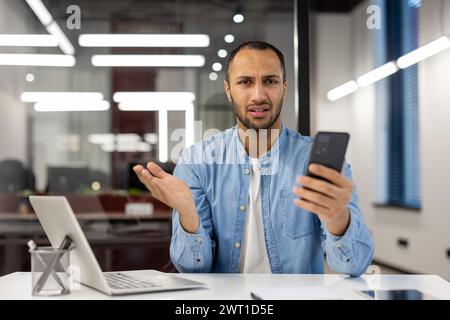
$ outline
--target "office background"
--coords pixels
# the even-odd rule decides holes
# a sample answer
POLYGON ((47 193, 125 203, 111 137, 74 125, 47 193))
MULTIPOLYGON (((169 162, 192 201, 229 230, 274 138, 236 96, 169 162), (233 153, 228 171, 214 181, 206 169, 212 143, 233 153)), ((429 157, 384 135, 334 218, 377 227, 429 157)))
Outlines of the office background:
MULTIPOLYGON (((193 120, 202 121, 202 128, 194 128, 188 144, 212 133, 211 129, 223 130, 234 125, 234 115, 223 91, 225 57, 218 56, 220 48, 229 51, 240 42, 255 39, 268 41, 281 49, 285 56, 289 88, 281 117, 288 127, 313 134, 321 130, 347 131, 352 135, 346 159, 351 163, 364 217, 375 238, 375 262, 395 268, 400 272, 433 273, 450 280, 450 198, 448 194, 450 151, 448 120, 450 99, 450 50, 446 50, 421 62, 336 100, 329 97, 330 90, 430 42, 450 33, 450 0, 297 1, 290 0, 214 1, 68 1, 44 0, 43 3, 74 48, 75 67, 6 65, 0 60, 0 274, 29 269, 26 242, 31 236, 44 243, 43 235, 26 198, 31 193, 67 195, 91 241, 104 270, 153 268, 165 271, 174 271, 168 259, 168 245, 170 238, 170 209, 146 194, 130 172, 130 165, 155 160, 170 172, 174 165, 171 151, 180 142, 169 139, 180 129, 191 125, 193 120), (80 34, 207 34, 210 42, 206 47, 150 48, 87 47, 79 44, 80 34), (111 107, 105 111, 41 112, 23 96, 23 92, 100 92, 111 107), (130 91, 194 93, 192 115, 185 111, 120 111, 113 93, 130 91), (196 67, 93 67, 92 56, 103 54, 199 54, 204 56, 204 65, 196 67), (155 212, 153 216, 127 215, 126 204, 131 202, 152 203, 155 212), (66 24, 68 6, 77 4, 81 10, 81 29, 69 30, 66 24), (368 20, 376 11, 367 11, 371 5, 380 10, 379 28, 369 29, 368 20), (245 19, 239 23, 232 19, 240 13, 245 19), (309 16, 309 24, 305 22, 305 11, 309 16)), ((49 34, 27 1, 0 0, 0 35, 23 34, 49 34)), ((61 54, 62 48, 1 45, 0 54, 61 54)))

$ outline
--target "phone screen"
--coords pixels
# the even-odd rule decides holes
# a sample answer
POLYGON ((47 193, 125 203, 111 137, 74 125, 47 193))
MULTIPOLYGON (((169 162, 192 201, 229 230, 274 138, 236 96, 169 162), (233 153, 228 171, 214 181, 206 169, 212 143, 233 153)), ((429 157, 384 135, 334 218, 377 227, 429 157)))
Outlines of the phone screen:
POLYGON ((434 300, 435 298, 418 290, 412 289, 402 289, 398 290, 365 290, 359 291, 362 293, 372 299, 377 300, 434 300))

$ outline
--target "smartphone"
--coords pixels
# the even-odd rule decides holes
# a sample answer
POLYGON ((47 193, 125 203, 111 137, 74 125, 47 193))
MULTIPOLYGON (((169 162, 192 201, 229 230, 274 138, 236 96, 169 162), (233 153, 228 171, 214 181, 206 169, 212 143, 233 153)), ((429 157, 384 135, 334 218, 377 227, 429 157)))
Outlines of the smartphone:
POLYGON ((326 179, 312 174, 309 170, 309 166, 314 163, 326 166, 339 172, 341 172, 344 163, 346 151, 350 135, 344 132, 318 132, 314 139, 313 145, 308 165, 307 175, 315 178, 327 181, 326 179))
POLYGON ((368 299, 379 300, 435 300, 436 298, 430 295, 415 289, 398 289, 394 290, 367 290, 355 291, 368 299))

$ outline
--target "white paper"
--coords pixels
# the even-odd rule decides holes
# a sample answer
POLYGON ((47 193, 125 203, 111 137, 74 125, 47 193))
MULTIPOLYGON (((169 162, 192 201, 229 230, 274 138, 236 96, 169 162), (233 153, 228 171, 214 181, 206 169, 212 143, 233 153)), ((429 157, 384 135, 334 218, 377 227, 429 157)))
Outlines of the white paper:
POLYGON ((327 290, 322 287, 316 286, 305 286, 301 287, 289 287, 267 288, 256 288, 251 291, 252 297, 256 299, 271 300, 336 300, 340 298, 331 292, 327 290))

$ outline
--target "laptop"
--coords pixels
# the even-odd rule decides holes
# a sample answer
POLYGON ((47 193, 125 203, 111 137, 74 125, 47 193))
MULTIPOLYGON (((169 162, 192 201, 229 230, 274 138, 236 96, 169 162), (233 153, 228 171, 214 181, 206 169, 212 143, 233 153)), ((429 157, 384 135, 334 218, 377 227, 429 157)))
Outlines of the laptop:
POLYGON ((166 274, 155 270, 149 270, 145 277, 138 276, 125 272, 102 272, 97 260, 65 196, 30 196, 30 201, 43 228, 53 247, 58 247, 65 235, 69 235, 74 243, 74 247, 71 252, 70 261, 71 265, 79 266, 80 276, 79 282, 87 286, 109 295, 119 295, 166 291, 199 288, 206 288, 205 284, 180 277, 166 274))

